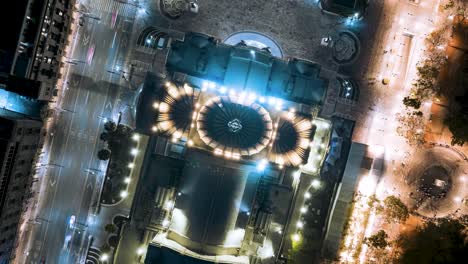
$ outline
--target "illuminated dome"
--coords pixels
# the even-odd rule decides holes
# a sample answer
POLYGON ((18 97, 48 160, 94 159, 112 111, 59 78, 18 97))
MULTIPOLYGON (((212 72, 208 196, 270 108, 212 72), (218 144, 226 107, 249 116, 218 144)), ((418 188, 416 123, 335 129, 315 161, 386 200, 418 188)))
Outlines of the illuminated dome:
POLYGON ((179 87, 172 84, 167 84, 167 93, 161 103, 154 105, 159 109, 158 122, 158 128, 163 131, 169 134, 174 134, 177 138, 189 130, 194 108, 194 91, 190 86, 184 85, 184 87, 179 87))
POLYGON ((312 123, 308 120, 297 117, 295 118, 287 119, 281 118, 272 143, 272 148, 270 154, 270 159, 277 164, 298 165, 304 162, 307 158, 313 128, 312 123))
POLYGON ((226 157, 231 155, 235 157, 240 155, 245 156, 256 154, 265 148, 269 141, 272 133, 272 121, 268 112, 262 107, 254 102, 242 100, 238 98, 224 97, 218 97, 208 101, 202 108, 199 113, 197 121, 198 132, 203 142, 214 149, 216 154, 224 154, 226 157))

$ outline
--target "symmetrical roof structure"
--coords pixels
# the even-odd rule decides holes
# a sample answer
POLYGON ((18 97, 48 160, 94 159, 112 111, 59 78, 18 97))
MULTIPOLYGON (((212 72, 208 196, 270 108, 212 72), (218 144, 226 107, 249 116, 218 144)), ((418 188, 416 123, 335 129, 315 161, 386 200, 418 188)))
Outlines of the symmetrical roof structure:
POLYGON ((258 97, 253 93, 237 92, 232 89, 228 92, 225 87, 218 87, 213 83, 207 83, 201 88, 195 88, 187 84, 176 84, 167 82, 160 102, 154 102, 153 106, 157 109, 157 120, 153 130, 161 132, 171 137, 174 142, 181 140, 186 141, 189 147, 195 147, 213 152, 214 155, 236 160, 256 155, 260 155, 281 166, 286 165, 298 166, 307 160, 309 145, 312 139, 314 127, 309 117, 297 113, 291 108, 287 111, 280 99, 269 97, 258 97))

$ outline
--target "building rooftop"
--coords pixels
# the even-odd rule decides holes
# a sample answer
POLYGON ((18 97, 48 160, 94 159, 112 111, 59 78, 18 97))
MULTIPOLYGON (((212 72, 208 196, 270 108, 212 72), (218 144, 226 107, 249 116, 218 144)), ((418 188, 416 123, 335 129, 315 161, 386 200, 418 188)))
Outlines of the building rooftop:
POLYGON ((343 16, 354 16, 357 12, 359 18, 364 12, 368 5, 368 0, 321 0, 321 7, 325 10, 329 12, 337 14, 343 16))
POLYGON ((325 96, 327 85, 326 81, 319 77, 320 66, 312 62, 295 59, 287 61, 275 57, 268 52, 252 47, 239 45, 233 46, 221 43, 212 37, 195 33, 188 33, 183 41, 176 41, 172 43, 166 63, 168 72, 179 72, 206 80, 212 81, 220 85, 240 90, 253 91, 260 95, 275 96, 289 100, 311 104, 321 104, 325 96))
POLYGON ((195 150, 190 150, 186 155, 186 160, 180 192, 176 200, 168 238, 172 239, 190 250, 207 255, 235 255, 243 240, 250 208, 254 198, 259 176, 254 166, 242 165, 230 160, 226 160, 195 150))

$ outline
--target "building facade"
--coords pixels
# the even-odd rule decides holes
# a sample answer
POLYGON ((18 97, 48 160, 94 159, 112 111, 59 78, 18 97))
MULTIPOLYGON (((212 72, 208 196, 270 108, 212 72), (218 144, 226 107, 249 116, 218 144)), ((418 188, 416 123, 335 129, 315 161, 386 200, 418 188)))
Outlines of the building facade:
POLYGON ((11 67, 10 74, 41 82, 41 89, 38 99, 43 100, 50 100, 57 95, 57 91, 55 87, 59 75, 61 57, 64 56, 64 49, 67 44, 67 39, 72 19, 73 0, 29 0, 27 4, 18 40, 11 67))
POLYGON ((12 112, 6 113, 6 109, 0 116, 0 263, 8 263, 11 255, 15 248, 16 238, 17 233, 22 223, 21 216, 26 207, 25 203, 30 196, 29 190, 32 183, 31 172, 36 155, 37 149, 40 143, 42 122, 36 120, 28 119, 16 113, 12 112))

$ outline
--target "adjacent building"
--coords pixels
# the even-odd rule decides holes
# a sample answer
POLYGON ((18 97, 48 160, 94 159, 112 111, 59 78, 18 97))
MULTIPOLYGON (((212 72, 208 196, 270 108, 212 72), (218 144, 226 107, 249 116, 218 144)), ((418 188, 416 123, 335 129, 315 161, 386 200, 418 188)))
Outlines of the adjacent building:
POLYGON ((72 18, 72 13, 73 1, 69 0, 20 0, 16 1, 6 1, 0 12, 1 20, 2 25, 8 25, 7 30, 5 31, 0 44, 0 80, 5 80, 13 76, 41 82, 41 88, 38 95, 39 100, 50 100, 57 95, 57 91, 55 87, 57 79, 60 77, 59 71, 61 58, 64 54, 64 49, 67 44, 67 39, 72 18), (11 14, 22 14, 12 18, 11 14))
POLYGON ((42 122, 40 121, 28 118, 21 114, 6 110, 1 108, 0 113, 0 263, 9 263, 10 256, 15 247, 16 236, 21 223, 22 223, 21 216, 26 207, 24 206, 25 202, 30 196, 29 190, 32 183, 31 171, 33 166, 32 165, 35 159, 41 136, 41 132, 42 122))

